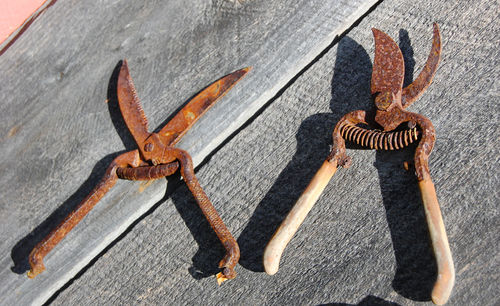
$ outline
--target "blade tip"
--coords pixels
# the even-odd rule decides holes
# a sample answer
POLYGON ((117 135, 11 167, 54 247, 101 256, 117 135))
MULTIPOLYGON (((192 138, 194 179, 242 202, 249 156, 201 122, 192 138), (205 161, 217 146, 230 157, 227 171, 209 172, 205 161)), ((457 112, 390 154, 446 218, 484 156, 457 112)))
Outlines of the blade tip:
POLYGON ((252 70, 252 66, 248 66, 248 67, 243 68, 233 72, 229 75, 236 77, 238 80, 245 76, 248 72, 252 70))
POLYGON ((433 29, 434 35, 440 38, 440 29, 438 24, 436 23, 438 22, 433 22, 433 29))
POLYGON ((126 59, 122 59, 124 60, 121 60, 121 64, 119 77, 122 77, 122 73, 124 78, 125 77, 127 77, 129 69, 128 67, 128 63, 126 59))
POLYGON ((253 69, 253 67, 252 66, 248 66, 248 67, 243 68, 238 71, 242 74, 243 77, 245 75, 253 69))
POLYGON ((374 36, 379 34, 381 31, 382 33, 382 31, 376 28, 371 28, 372 32, 374 36))

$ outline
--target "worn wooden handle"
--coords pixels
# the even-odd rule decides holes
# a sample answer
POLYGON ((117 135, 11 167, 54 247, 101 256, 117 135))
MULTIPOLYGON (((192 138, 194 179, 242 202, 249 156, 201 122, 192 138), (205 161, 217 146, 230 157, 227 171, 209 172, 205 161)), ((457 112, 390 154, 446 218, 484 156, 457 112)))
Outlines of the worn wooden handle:
POLYGON ((336 171, 337 167, 337 161, 325 161, 315 175, 294 206, 275 233, 269 242, 264 252, 263 261, 264 268, 267 274, 273 275, 278 271, 280 259, 285 248, 296 232, 313 206, 336 171))
POLYGON ((446 303, 451 293, 454 284, 455 276, 453 261, 446 233, 436 194, 435 188, 430 178, 427 178, 418 182, 421 193, 423 203, 431 240, 433 247, 438 270, 438 276, 432 292, 432 301, 438 305, 442 305, 446 303))

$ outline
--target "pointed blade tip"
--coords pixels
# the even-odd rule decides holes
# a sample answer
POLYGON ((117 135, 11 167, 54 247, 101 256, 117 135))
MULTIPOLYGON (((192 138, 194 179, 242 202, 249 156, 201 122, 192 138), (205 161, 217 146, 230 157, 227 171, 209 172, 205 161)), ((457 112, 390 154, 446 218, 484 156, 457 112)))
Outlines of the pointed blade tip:
POLYGON ((383 34, 385 33, 380 30, 376 28, 371 28, 372 32, 375 37, 381 34, 383 34))
POLYGON ((243 68, 236 71, 230 74, 231 75, 237 76, 238 78, 239 79, 246 75, 247 73, 251 71, 253 67, 252 66, 248 66, 248 67, 243 68))
POLYGON ((129 72, 128 63, 126 59, 122 59, 124 60, 121 60, 121 65, 119 73, 119 79, 124 78, 128 78, 130 74, 129 72))
POLYGON ((125 69, 124 68, 128 69, 128 64, 127 59, 123 58, 125 59, 121 60, 122 64, 121 62, 121 69, 125 69))

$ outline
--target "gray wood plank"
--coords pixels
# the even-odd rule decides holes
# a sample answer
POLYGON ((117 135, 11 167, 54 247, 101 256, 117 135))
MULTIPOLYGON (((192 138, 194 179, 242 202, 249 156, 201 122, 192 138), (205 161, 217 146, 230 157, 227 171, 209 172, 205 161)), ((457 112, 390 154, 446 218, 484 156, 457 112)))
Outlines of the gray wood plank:
POLYGON ((371 26, 386 32, 402 45, 411 77, 420 72, 430 47, 433 20, 440 24, 443 37, 443 59, 434 81, 427 91, 410 109, 431 118, 437 132, 437 142, 430 160, 431 173, 435 182, 457 271, 457 281, 448 305, 497 305, 499 288, 499 170, 499 97, 498 4, 494 1, 482 1, 474 5, 444 1, 384 1, 354 29, 301 76, 253 122, 216 153, 198 172, 199 177, 229 227, 238 239, 242 252, 238 278, 217 288, 211 270, 223 253, 185 187, 177 189, 165 203, 139 223, 54 300, 54 305, 83 304, 220 304, 243 305, 264 304, 415 305, 428 304, 435 269, 427 236, 425 221, 414 176, 403 170, 402 161, 412 159, 412 150, 385 152, 351 149, 353 167, 338 172, 285 252, 280 270, 273 278, 261 272, 261 254, 265 244, 328 153, 333 125, 348 110, 372 108, 369 85, 374 49, 371 26))
POLYGON ((140 96, 152 127, 158 126, 191 96, 221 76, 245 66, 254 66, 253 71, 203 118, 178 146, 189 151, 196 165, 277 93, 282 87, 341 33, 374 4, 374 0, 360 1, 315 2, 305 1, 208 1, 200 2, 170 1, 166 2, 58 1, 39 18, 31 26, 0 58, 1 82, 0 129, 2 137, 0 150, 2 195, 0 201, 1 234, 0 238, 0 304, 41 304, 70 279, 131 224, 164 196, 167 184, 162 180, 148 185, 121 181, 45 260, 47 270, 32 281, 26 278, 27 254, 94 186, 111 160, 120 152, 135 148, 121 120, 114 96, 115 69, 119 60, 127 58, 140 96))

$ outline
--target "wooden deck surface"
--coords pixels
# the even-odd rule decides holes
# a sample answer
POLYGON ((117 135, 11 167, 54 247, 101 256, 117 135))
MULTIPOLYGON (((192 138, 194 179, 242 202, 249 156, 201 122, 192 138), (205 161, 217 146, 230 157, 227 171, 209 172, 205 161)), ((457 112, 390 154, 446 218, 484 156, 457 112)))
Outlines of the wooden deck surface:
POLYGON ((48 299, 53 304, 259 304, 410 305, 428 302, 436 271, 415 176, 403 170, 402 163, 412 158, 412 151, 384 152, 352 149, 353 167, 338 172, 283 255, 281 270, 272 278, 261 271, 262 249, 328 153, 334 124, 346 111, 372 108, 369 86, 374 49, 372 26, 390 34, 400 45, 406 60, 406 85, 420 72, 429 52, 434 21, 440 25, 443 39, 443 59, 432 86, 409 110, 428 116, 436 128, 438 138, 429 162, 458 275, 449 305, 498 305, 499 277, 499 115, 500 62, 498 17, 500 10, 497 1, 480 1, 475 5, 447 2, 383 1, 373 8, 374 1, 343 1, 312 4, 308 1, 235 1, 143 3, 56 1, 0 58, 2 85, 0 109, 2 140, 2 195, 0 201, 0 304, 40 304, 48 299), (238 242, 242 253, 237 278, 218 287, 213 276, 224 251, 186 188, 177 177, 148 184, 121 181, 46 259, 47 271, 32 281, 26 278, 28 252, 93 188, 114 156, 135 147, 120 119, 113 93, 116 64, 126 57, 151 126, 157 127, 191 96, 216 79, 240 67, 253 66, 253 72, 216 105, 178 145, 192 153, 200 182, 238 242))

